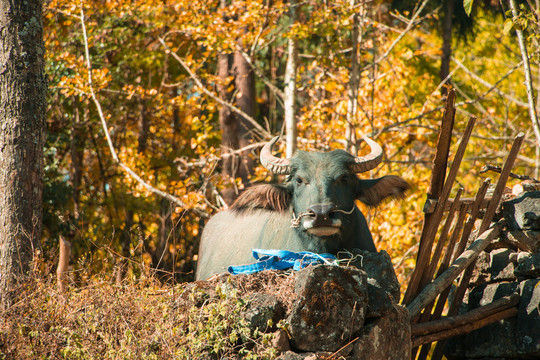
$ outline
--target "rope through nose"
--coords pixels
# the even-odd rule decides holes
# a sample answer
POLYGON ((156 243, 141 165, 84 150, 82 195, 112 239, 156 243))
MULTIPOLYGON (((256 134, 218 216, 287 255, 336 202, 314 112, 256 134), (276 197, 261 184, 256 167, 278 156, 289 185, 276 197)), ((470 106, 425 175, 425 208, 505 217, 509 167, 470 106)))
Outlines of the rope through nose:
POLYGON ((349 211, 342 210, 340 209, 330 211, 333 212, 338 212, 343 213, 349 215, 347 214, 352 214, 352 213, 355 209, 355 205, 353 205, 352 209, 349 211))
MULTIPOLYGON (((298 217, 297 218, 295 214, 293 209, 292 213, 291 226, 289 227, 296 228, 300 226, 301 218, 305 216, 313 216, 313 212, 305 212, 299 213, 298 217)), ((353 213, 355 209, 355 205, 353 205, 352 209, 349 211, 342 210, 340 209, 333 210, 330 212, 339 212, 348 215, 353 213)))
POLYGON ((295 217, 294 209, 292 213, 291 226, 289 227, 297 228, 295 227, 299 227, 301 220, 302 217, 307 216, 312 216, 312 213, 310 212, 305 212, 299 213, 299 217, 295 217))

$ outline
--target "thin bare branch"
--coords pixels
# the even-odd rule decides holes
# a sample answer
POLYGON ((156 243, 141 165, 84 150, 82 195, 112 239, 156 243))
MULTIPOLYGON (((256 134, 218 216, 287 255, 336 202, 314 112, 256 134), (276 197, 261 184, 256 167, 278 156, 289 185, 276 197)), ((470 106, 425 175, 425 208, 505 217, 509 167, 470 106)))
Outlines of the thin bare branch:
POLYGON ((255 149, 264 146, 267 142, 257 142, 243 147, 235 150, 227 147, 223 147, 226 151, 219 156, 212 156, 201 159, 197 161, 192 161, 188 162, 180 159, 177 159, 174 161, 179 163, 185 167, 204 166, 210 162, 218 161, 222 159, 234 156, 240 155, 246 151, 255 149))
POLYGON ((188 73, 190 76, 204 93, 220 104, 228 107, 234 112, 240 115, 253 125, 256 130, 258 131, 260 136, 265 139, 271 139, 271 134, 258 124, 256 120, 234 105, 221 99, 215 94, 207 89, 205 85, 203 84, 199 78, 190 68, 176 53, 172 51, 161 37, 158 39, 165 49, 167 53, 173 56, 188 73))
MULTIPOLYGON (((136 173, 119 159, 113 144, 111 138, 107 123, 100 103, 95 93, 93 85, 92 74, 92 69, 89 51, 88 39, 86 30, 84 10, 81 3, 80 20, 82 29, 85 49, 85 57, 88 75, 88 83, 90 91, 90 95, 97 109, 103 130, 104 131, 111 154, 115 162, 122 168, 133 178, 142 185, 149 191, 155 194, 167 199, 182 208, 189 208, 186 204, 176 197, 168 193, 162 191, 154 187, 145 181, 136 173)), ((208 217, 208 214, 197 208, 192 208, 199 216, 208 217)))
MULTIPOLYGON (((479 173, 484 173, 490 171, 496 172, 497 173, 501 173, 503 169, 499 166, 488 164, 484 166, 483 166, 479 173)), ((539 180, 525 175, 521 175, 510 172, 509 175, 510 177, 522 180, 531 180, 535 182, 540 182, 539 180)))
POLYGON ((252 60, 249 54, 248 54, 239 46, 238 45, 237 51, 241 52, 245 59, 254 71, 257 76, 263 81, 266 86, 278 96, 282 102, 285 97, 285 93, 281 90, 276 86, 268 79, 266 77, 259 68, 258 68, 254 65, 252 60))
POLYGON ((364 70, 369 68, 378 64, 388 57, 388 56, 393 49, 403 38, 413 27, 416 23, 416 20, 422 11, 429 0, 424 0, 418 9, 413 15, 407 25, 405 29, 392 43, 382 56, 378 58, 372 63, 365 67, 364 70))
POLYGON ((474 99, 468 101, 457 103, 456 106, 461 106, 478 102, 484 98, 490 93, 495 90, 498 89, 499 84, 503 81, 515 71, 519 66, 523 64, 523 61, 515 65, 503 75, 500 79, 482 94, 474 99))
POLYGON ((456 65, 464 71, 475 80, 489 89, 489 91, 496 89, 498 93, 502 96, 518 105, 527 108, 528 104, 517 99, 510 95, 503 93, 497 86, 501 81, 507 77, 523 64, 523 61, 522 61, 515 65, 494 85, 486 81, 466 67, 461 61, 456 58, 452 56, 451 59, 456 65))
MULTIPOLYGON (((538 157, 538 150, 540 147, 540 123, 537 116, 536 107, 534 100, 534 92, 532 82, 530 66, 524 35, 522 30, 518 27, 516 27, 516 32, 521 53, 523 61, 523 65, 525 76, 525 81, 527 92, 529 113, 536 139, 536 144, 537 154, 535 170, 535 177, 538 177, 540 164, 540 160, 538 157)), ((509 4, 514 18, 519 16, 517 9, 516 0, 509 0, 509 4)))

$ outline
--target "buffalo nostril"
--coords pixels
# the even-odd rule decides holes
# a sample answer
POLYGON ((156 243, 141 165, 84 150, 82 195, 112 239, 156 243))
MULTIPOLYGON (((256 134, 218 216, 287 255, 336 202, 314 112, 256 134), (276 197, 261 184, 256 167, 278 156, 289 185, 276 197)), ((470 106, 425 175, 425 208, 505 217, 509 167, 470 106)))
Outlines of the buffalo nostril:
POLYGON ((315 219, 328 220, 329 218, 330 213, 336 208, 336 206, 332 204, 321 204, 319 205, 313 205, 308 208, 308 211, 312 217, 315 217, 315 219))

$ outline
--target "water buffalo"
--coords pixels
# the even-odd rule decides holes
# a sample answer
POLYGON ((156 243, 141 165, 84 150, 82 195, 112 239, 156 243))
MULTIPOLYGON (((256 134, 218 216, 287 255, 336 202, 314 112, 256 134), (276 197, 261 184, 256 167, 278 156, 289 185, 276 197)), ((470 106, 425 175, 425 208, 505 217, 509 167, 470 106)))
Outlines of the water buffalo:
POLYGON ((340 251, 357 249, 377 251, 364 216, 355 204, 355 198, 370 206, 375 206, 387 197, 401 197, 409 187, 408 183, 399 176, 385 176, 377 179, 361 180, 355 174, 368 171, 376 167, 382 159, 382 149, 377 143, 365 136, 364 141, 372 148, 369 155, 356 157, 342 150, 327 152, 309 152, 299 151, 290 159, 282 159, 272 155, 272 147, 278 141, 277 136, 261 149, 260 159, 263 166, 274 173, 288 175, 286 183, 281 185, 264 184, 248 188, 235 202, 230 209, 216 214, 206 225, 202 235, 196 279, 204 279, 212 275, 226 271, 228 266, 255 262, 252 256, 252 248, 303 251, 335 254, 340 251))

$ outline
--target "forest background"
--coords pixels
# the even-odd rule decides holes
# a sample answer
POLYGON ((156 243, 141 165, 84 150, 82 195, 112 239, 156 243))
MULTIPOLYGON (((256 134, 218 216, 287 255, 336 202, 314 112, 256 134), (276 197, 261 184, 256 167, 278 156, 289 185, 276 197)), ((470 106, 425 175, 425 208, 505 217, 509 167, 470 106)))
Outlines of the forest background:
MULTIPOLYGON (((274 135, 294 134, 290 120, 295 120, 297 147, 303 150, 345 149, 360 153, 367 151, 360 139, 365 133, 382 145, 385 155, 383 164, 363 177, 399 174, 414 186, 405 199, 365 210, 378 249, 390 252, 401 283, 405 285, 414 263, 423 220, 423 208, 447 87, 453 87, 457 92, 455 135, 459 135, 471 114, 479 118, 457 179, 471 197, 487 175, 479 173, 485 164, 501 165, 515 136, 522 131, 526 133, 525 143, 514 168, 515 173, 538 177, 538 150, 529 111, 522 56, 514 30, 525 31, 535 90, 540 86, 537 34, 539 29, 535 4, 525 3, 513 21, 508 3, 496 1, 446 1, 327 1, 273 0, 77 1, 54 0, 45 2, 44 29, 49 86, 45 156, 44 203, 42 245, 46 263, 56 264, 60 239, 71 242, 71 285, 84 285, 96 278, 117 283, 156 274, 164 281, 179 282, 192 280, 200 234, 209 216, 230 204, 241 190, 257 182, 283 180, 260 167, 257 150, 274 135)), ((296 144, 289 139, 279 143, 282 156, 290 154, 296 144)))

